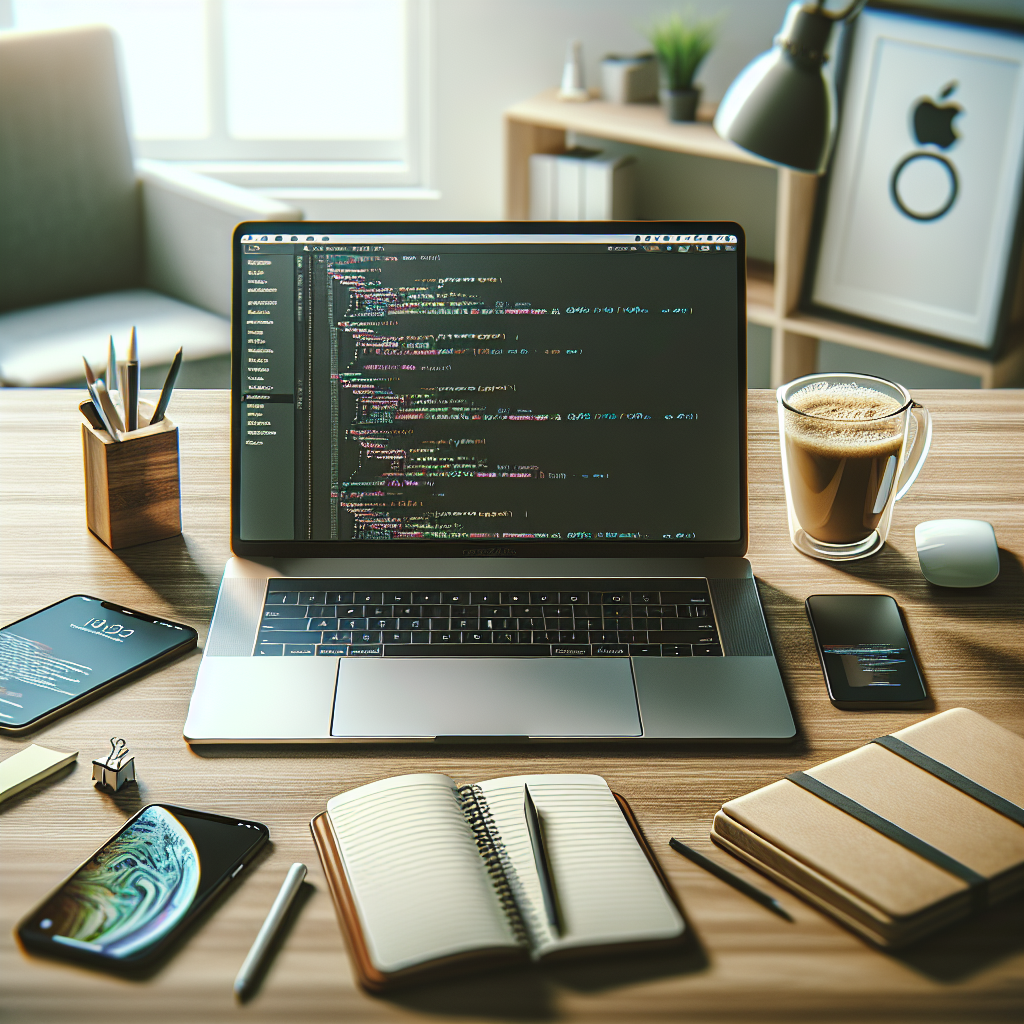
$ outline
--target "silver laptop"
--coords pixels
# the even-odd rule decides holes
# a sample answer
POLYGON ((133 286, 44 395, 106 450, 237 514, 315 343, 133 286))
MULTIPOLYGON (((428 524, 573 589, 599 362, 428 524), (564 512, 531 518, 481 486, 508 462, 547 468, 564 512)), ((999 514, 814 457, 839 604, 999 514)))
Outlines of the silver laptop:
POLYGON ((789 740, 796 729, 747 560, 745 260, 743 231, 733 223, 259 223, 240 224, 233 238, 232 545, 184 730, 188 743, 554 740, 789 740))

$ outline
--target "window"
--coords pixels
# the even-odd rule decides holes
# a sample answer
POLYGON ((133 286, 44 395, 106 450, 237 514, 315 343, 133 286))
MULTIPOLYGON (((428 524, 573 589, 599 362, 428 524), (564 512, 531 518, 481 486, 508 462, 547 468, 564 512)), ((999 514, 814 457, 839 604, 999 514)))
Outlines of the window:
POLYGON ((14 0, 13 28, 31 30, 95 23, 109 24, 119 36, 130 128, 138 156, 180 161, 225 178, 252 185, 417 183, 420 162, 417 145, 422 129, 419 80, 423 66, 417 45, 424 0, 14 0))

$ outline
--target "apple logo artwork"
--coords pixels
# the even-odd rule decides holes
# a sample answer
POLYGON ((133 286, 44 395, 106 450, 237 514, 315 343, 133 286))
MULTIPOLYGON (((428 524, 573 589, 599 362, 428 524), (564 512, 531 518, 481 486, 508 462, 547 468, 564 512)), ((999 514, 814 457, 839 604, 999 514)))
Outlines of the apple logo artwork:
MULTIPOLYGON (((957 198, 959 183, 955 167, 945 155, 931 150, 919 150, 906 156, 894 169, 890 182, 891 196, 898 209, 908 217, 918 221, 933 221, 939 219, 949 211, 957 198)), ((952 121, 963 111, 958 104, 952 102, 939 105, 926 97, 919 101, 913 112, 913 133, 919 146, 934 146, 941 150, 949 150, 960 138, 952 121)), ((939 100, 948 100, 959 84, 955 81, 948 84, 939 95, 939 100)))

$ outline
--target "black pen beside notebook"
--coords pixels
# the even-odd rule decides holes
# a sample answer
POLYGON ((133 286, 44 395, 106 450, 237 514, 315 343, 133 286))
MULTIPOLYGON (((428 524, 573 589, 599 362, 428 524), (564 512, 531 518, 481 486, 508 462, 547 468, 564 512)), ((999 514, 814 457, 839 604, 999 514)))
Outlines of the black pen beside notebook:
POLYGON ((384 779, 333 798, 310 825, 361 984, 373 991, 516 962, 669 947, 686 941, 686 924, 672 892, 624 801, 612 793, 604 779, 593 775, 537 775, 508 777, 460 787, 445 775, 423 774, 384 779), (527 786, 543 826, 543 841, 558 901, 559 928, 551 924, 524 803, 527 786))

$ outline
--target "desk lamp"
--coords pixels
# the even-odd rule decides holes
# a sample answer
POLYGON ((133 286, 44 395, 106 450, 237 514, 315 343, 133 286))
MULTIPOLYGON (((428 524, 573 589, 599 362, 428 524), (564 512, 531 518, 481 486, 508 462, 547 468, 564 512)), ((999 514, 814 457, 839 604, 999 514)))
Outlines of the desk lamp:
POLYGON ((771 50, 760 55, 742 71, 726 92, 713 123, 718 135, 769 161, 799 171, 818 174, 825 170, 834 132, 834 100, 832 87, 822 71, 833 26, 855 16, 867 0, 855 0, 840 12, 824 10, 824 0, 795 0, 788 8, 782 26, 771 50))

